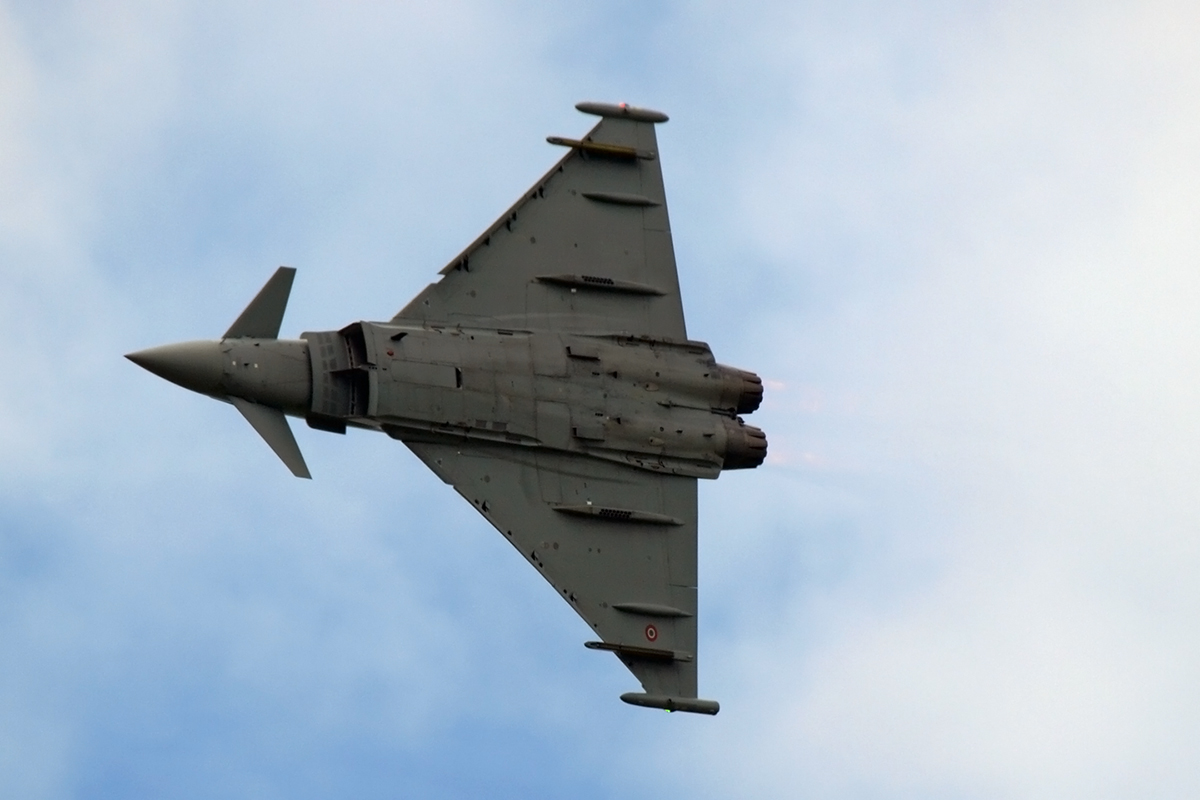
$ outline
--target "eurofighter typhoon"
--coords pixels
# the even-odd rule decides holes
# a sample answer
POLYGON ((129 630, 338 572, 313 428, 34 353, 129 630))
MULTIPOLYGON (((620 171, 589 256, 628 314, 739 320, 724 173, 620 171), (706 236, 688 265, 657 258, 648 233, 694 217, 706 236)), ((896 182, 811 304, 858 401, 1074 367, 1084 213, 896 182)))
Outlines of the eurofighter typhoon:
POLYGON ((760 407, 764 386, 755 374, 717 363, 708 345, 687 338, 654 128, 668 116, 645 108, 586 102, 576 108, 602 119, 581 139, 547 138, 569 151, 492 226, 441 270, 441 276, 387 322, 353 322, 340 330, 302 333, 297 341, 277 338, 296 270, 282 266, 220 339, 167 345, 129 354, 131 361, 180 386, 231 403, 297 477, 311 477, 285 416, 301 417, 316 430, 342 434, 350 427, 381 432, 403 443, 503 534, 593 630, 591 649, 613 652, 645 689, 621 695, 627 704, 716 715, 720 704, 697 697, 697 478, 716 479, 722 470, 757 468, 767 455, 766 435, 740 418, 760 407))

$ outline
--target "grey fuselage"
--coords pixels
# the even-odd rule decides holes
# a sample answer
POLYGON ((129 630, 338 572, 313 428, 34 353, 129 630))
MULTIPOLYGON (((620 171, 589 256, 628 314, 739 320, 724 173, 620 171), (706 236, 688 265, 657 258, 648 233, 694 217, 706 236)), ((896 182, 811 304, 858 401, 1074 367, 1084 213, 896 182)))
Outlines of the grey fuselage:
POLYGON ((399 440, 421 441, 459 439, 568 451, 668 474, 715 478, 723 470, 758 466, 765 455, 766 437, 736 416, 758 407, 762 383, 752 374, 717 364, 707 344, 614 335, 591 336, 550 332, 388 324, 360 322, 337 331, 303 333, 300 340, 237 338, 172 345, 144 352, 161 354, 155 372, 181 385, 221 399, 238 398, 304 418, 312 428, 341 433, 349 426, 379 430, 399 440))
POLYGON ((400 440, 454 437, 577 452, 650 470, 714 479, 721 469, 756 466, 765 454, 765 437, 757 453, 758 429, 745 426, 735 415, 758 407, 762 385, 754 375, 717 364, 707 344, 620 336, 588 336, 541 331, 362 323, 334 332, 307 333, 313 380, 308 422, 315 427, 337 430, 344 424, 376 428, 400 440))

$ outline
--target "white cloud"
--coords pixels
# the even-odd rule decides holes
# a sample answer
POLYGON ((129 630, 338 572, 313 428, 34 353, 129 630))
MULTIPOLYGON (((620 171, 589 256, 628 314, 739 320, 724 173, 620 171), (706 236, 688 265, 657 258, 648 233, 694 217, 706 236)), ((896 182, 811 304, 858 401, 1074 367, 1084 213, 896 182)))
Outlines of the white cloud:
POLYGON ((636 38, 630 8, 542 13, 496 5, 312 4, 292 8, 106 5, 0 15, 0 328, 18 365, 0 383, 1 566, 6 570, 0 737, 0 781, 34 796, 67 796, 106 771, 104 743, 169 753, 152 764, 178 781, 224 764, 233 795, 289 786, 287 750, 332 771, 342 747, 389 754, 430 784, 470 762, 505 786, 549 787, 493 741, 424 755, 420 743, 473 731, 547 750, 590 782, 563 782, 576 793, 660 794, 665 786, 711 796, 1191 797, 1200 781, 1187 752, 1198 731, 1196 592, 1200 290, 1194 222, 1200 209, 1195 12, 1168 4, 790 7, 693 6, 656 11, 636 38), (221 329, 280 260, 302 267, 286 326, 322 328, 392 312, 549 162, 540 136, 583 129, 569 103, 608 91, 667 110, 663 154, 691 326, 725 361, 757 370, 772 382, 756 422, 773 441, 769 466, 702 486, 702 692, 724 703, 715 720, 648 714, 615 702, 633 683, 616 664, 564 650, 586 634, 506 546, 394 442, 297 432, 319 480, 299 487, 230 410, 154 382, 117 358, 121 350, 221 329))

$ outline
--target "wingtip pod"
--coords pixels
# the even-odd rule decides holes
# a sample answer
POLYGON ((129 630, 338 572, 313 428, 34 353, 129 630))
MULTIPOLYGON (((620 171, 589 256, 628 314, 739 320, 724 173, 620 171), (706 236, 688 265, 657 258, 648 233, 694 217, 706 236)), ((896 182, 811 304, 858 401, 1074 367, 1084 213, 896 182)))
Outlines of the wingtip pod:
POLYGON ((605 117, 623 118, 641 122, 660 123, 667 122, 669 118, 666 114, 655 110, 630 106, 624 103, 616 104, 586 101, 576 104, 576 109, 584 113, 605 117))
POLYGON ((720 709, 719 703, 716 701, 693 698, 672 697, 663 695, 653 695, 642 693, 629 692, 621 695, 620 699, 626 703, 643 707, 664 709, 668 711, 681 711, 711 715, 716 715, 720 709))

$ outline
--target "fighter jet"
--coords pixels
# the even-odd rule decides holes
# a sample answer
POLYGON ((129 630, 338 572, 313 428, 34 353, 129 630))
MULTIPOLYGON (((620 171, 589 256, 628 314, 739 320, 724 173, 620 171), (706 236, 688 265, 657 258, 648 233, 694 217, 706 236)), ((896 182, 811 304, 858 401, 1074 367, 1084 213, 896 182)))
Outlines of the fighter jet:
POLYGON ((547 137, 568 152, 500 218, 441 270, 441 276, 387 322, 356 321, 337 331, 303 332, 296 341, 277 338, 296 270, 281 266, 219 340, 186 342, 142 350, 126 357, 163 379, 234 405, 297 477, 311 477, 285 416, 299 417, 321 432, 344 433, 348 427, 378 431, 401 442, 495 527, 585 621, 597 638, 584 646, 615 654, 645 689, 620 695, 627 704, 716 715, 720 704, 697 697, 697 478, 716 479, 723 470, 757 468, 767 455, 766 436, 740 418, 760 407, 764 387, 756 374, 717 363, 708 344, 687 338, 654 126, 668 120, 660 111, 587 101, 576 108, 601 119, 582 139, 547 137))

